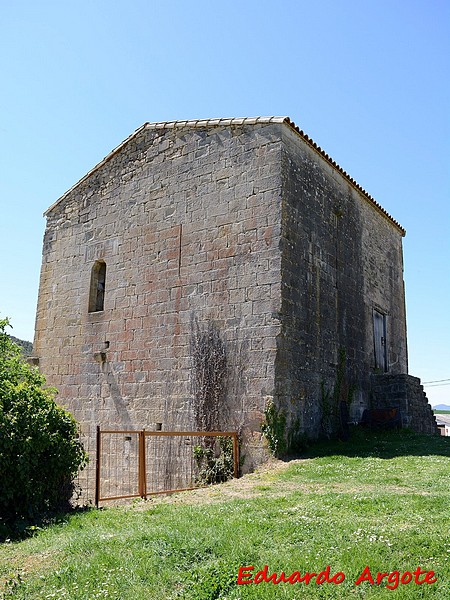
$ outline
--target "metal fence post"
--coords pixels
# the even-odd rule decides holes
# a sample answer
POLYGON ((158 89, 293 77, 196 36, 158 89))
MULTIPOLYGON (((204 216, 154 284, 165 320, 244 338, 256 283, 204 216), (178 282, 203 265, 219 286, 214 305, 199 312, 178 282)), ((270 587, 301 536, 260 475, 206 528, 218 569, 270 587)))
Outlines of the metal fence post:
POLYGON ((139 497, 146 499, 146 471, 145 442, 145 429, 139 432, 139 449, 138 472, 138 479, 139 497))
POLYGON ((237 478, 239 477, 239 446, 238 437, 237 433, 233 433, 233 444, 234 466, 234 477, 237 478))
POLYGON ((101 463, 100 465, 101 457, 101 435, 100 426, 97 426, 96 431, 96 474, 95 497, 95 505, 97 509, 99 505, 100 493, 100 473, 101 463))

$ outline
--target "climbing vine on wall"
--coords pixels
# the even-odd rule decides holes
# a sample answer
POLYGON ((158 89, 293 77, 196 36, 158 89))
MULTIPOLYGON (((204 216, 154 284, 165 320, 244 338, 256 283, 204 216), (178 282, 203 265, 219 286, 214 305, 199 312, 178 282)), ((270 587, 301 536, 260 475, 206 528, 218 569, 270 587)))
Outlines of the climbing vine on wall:
MULTIPOLYGON (((193 361, 195 402, 194 403, 194 418, 197 429, 201 431, 207 431, 220 430, 222 424, 227 421, 227 414, 225 399, 228 375, 226 350, 218 329, 213 323, 209 323, 205 330, 197 329, 193 343, 193 361)), ((197 464, 197 482, 201 484, 219 483, 228 480, 233 474, 233 444, 230 438, 219 438, 217 442, 211 437, 204 436, 199 445, 194 447, 194 458, 197 464)))
POLYGON ((210 431, 219 429, 221 423, 224 419, 225 399, 227 380, 227 361, 226 350, 218 329, 213 323, 209 323, 206 329, 202 331, 197 328, 193 343, 193 378, 195 398, 194 407, 194 417, 197 428, 203 431, 210 431))

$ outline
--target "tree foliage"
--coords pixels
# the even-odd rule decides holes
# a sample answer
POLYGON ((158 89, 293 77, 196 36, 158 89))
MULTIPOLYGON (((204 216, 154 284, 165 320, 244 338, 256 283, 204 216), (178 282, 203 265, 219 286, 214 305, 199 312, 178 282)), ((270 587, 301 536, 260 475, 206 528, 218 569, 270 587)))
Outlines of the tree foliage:
POLYGON ((32 368, 24 361, 20 349, 4 331, 9 324, 8 319, 0 320, 0 525, 24 520, 30 522, 52 512, 67 507, 74 490, 73 480, 78 470, 86 464, 87 456, 78 438, 76 422, 70 414, 54 402, 56 390, 45 387, 45 379, 36 368, 32 368))

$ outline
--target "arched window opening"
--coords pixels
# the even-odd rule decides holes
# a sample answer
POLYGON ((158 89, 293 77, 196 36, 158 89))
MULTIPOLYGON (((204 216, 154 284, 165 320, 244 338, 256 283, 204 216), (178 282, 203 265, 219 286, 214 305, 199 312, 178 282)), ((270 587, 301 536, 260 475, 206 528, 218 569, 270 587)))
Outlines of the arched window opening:
POLYGON ((92 268, 89 301, 89 312, 98 312, 104 310, 105 287, 106 277, 106 263, 100 260, 95 262, 92 268))

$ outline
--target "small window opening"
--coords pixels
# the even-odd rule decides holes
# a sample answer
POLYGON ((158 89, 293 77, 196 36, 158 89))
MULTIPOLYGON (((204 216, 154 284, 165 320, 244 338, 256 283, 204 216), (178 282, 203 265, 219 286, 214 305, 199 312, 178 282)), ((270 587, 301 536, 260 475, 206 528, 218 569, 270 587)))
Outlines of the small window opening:
POLYGON ((96 261, 92 267, 89 303, 89 312, 98 312, 104 310, 105 284, 106 280, 106 263, 103 261, 96 261))

